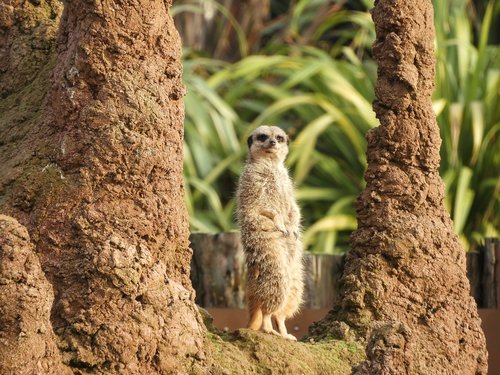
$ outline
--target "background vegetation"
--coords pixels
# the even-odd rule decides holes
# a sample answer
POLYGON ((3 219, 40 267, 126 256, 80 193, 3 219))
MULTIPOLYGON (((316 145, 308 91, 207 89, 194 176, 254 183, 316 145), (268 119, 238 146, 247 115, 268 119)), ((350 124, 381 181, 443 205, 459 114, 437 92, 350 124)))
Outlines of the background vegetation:
MULTIPOLYGON (((369 12, 372 1, 335 1, 318 0, 278 1, 260 0, 241 7, 230 0, 185 0, 174 3, 173 12, 185 44, 184 63, 184 78, 186 86, 185 160, 186 199, 192 231, 220 232, 234 229, 234 190, 246 153, 245 140, 250 130, 261 124, 274 124, 286 129, 293 139, 293 145, 287 162, 297 186, 297 195, 303 212, 304 240, 309 251, 328 253, 345 252, 348 248, 349 233, 356 227, 354 201, 364 186, 366 131, 377 124, 371 105, 376 74, 376 66, 370 55, 370 46, 374 39, 374 29, 369 12)), ((437 57, 434 105, 443 140, 441 173, 446 185, 447 205, 455 224, 455 229, 467 249, 472 249, 487 236, 498 236, 500 224, 500 137, 500 49, 495 38, 500 14, 500 5, 496 1, 435 0, 435 14, 437 57)))

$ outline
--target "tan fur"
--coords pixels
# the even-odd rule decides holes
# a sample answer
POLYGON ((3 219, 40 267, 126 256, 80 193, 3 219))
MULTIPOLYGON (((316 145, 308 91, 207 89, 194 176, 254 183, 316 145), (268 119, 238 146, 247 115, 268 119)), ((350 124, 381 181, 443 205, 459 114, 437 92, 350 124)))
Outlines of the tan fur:
POLYGON ((296 340, 293 335, 288 334, 284 323, 285 319, 292 317, 298 310, 302 301, 303 283, 302 247, 300 237, 300 211, 294 197, 293 185, 284 163, 288 150, 288 138, 282 129, 274 126, 261 126, 253 131, 249 138, 249 155, 239 182, 237 194, 237 217, 241 232, 242 241, 245 252, 248 272, 247 281, 247 294, 250 319, 247 327, 256 330, 261 329, 266 332, 281 335, 289 339, 296 340), (275 320, 279 333, 273 329, 271 318, 275 320))

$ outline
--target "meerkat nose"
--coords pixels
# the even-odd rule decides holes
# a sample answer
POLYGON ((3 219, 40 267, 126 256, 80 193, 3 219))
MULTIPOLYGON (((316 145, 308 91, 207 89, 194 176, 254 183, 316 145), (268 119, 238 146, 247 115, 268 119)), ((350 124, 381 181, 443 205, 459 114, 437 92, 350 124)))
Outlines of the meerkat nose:
POLYGON ((274 140, 270 140, 270 144, 274 146, 276 143, 276 141, 274 140))

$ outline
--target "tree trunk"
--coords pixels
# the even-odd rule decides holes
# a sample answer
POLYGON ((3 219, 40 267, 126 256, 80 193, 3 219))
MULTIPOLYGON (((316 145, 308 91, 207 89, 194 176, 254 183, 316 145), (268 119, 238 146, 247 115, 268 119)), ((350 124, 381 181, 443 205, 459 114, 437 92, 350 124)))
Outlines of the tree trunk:
MULTIPOLYGON (((183 200, 182 158, 184 113, 180 41, 168 12, 170 1, 134 0, 125 5, 120 2, 66 1, 57 43, 57 57, 45 106, 26 121, 20 118, 18 129, 7 121, 2 123, 2 131, 9 143, 2 146, 2 155, 7 162, 2 168, 2 193, 1 210, 19 219, 28 229, 35 243, 42 267, 55 292, 51 319, 65 363, 75 369, 139 374, 182 372, 203 357, 204 326, 194 304, 194 294, 189 277, 188 225, 183 200), (22 127, 27 133, 23 138, 18 133, 22 127), (16 156, 14 161, 5 158, 8 154, 16 156)), ((21 2, 3 6, 13 13, 12 23, 19 26, 21 36, 37 33, 37 26, 26 22, 55 4, 21 2), (26 17, 18 17, 23 10, 26 17)), ((25 83, 26 91, 37 82, 27 73, 25 83)), ((16 85, 3 89, 3 97, 13 96, 16 85)), ((19 101, 6 109, 19 112, 19 101)), ((8 59, 14 59, 18 49, 12 48, 8 59)), ((33 106, 27 97, 20 94, 18 98, 33 106)), ((10 36, 14 43, 20 42, 15 36, 10 36)))
POLYGON ((466 277, 465 254, 454 233, 451 220, 443 205, 444 188, 438 172, 440 139, 431 101, 434 79, 434 37, 432 4, 430 0, 378 0, 372 13, 376 28, 377 38, 373 46, 374 56, 378 63, 378 78, 374 108, 381 125, 368 133, 368 167, 365 176, 368 185, 357 201, 358 229, 352 236, 352 248, 347 257, 342 283, 342 301, 313 331, 319 335, 322 329, 346 335, 350 332, 359 337, 368 339, 367 354, 368 360, 357 369, 357 374, 487 374, 487 357, 485 341, 475 303, 469 293, 469 283, 466 277), (350 329, 339 330, 340 321, 346 322, 350 329))
POLYGON ((1 288, 0 299, 0 332, 1 336, 0 349, 0 374, 34 374, 71 374, 70 370, 62 364, 61 355, 56 345, 56 341, 50 320, 50 314, 54 296, 47 280, 41 268, 39 260, 35 253, 26 229, 14 219, 4 215, 0 215, 0 284, 1 288))

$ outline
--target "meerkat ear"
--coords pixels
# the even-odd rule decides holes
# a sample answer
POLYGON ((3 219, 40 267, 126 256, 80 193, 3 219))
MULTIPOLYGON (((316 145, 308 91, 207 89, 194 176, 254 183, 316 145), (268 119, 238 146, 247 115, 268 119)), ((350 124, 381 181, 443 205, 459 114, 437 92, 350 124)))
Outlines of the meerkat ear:
POLYGON ((287 134, 286 137, 286 142, 288 146, 290 143, 290 138, 287 134))
POLYGON ((253 142, 253 139, 251 134, 247 139, 247 142, 248 148, 251 148, 251 146, 253 142))

